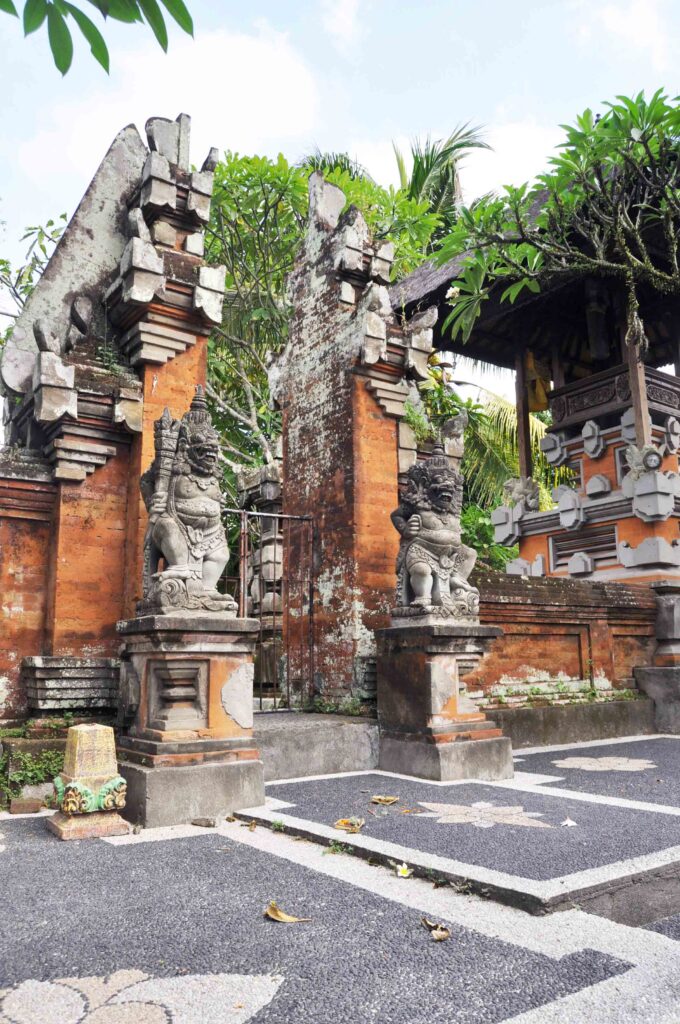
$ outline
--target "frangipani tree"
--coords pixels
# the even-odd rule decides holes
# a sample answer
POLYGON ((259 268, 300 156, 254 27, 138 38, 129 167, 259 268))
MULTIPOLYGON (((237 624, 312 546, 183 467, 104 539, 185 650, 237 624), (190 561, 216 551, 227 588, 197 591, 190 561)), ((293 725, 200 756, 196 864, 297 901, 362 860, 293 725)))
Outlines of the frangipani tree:
POLYGON ((566 138, 550 162, 550 170, 530 185, 506 186, 500 195, 488 195, 459 211, 458 219, 436 255, 443 262, 466 255, 450 294, 451 312, 446 323, 453 336, 467 341, 493 288, 502 288, 502 300, 513 304, 524 291, 540 292, 561 281, 594 278, 610 283, 619 292, 623 310, 627 345, 638 348, 645 345, 645 333, 639 310, 641 289, 650 289, 662 295, 680 295, 680 266, 678 260, 678 235, 680 231, 680 106, 659 90, 648 100, 642 92, 633 98, 622 96, 606 106, 601 117, 586 109, 573 126, 564 126, 566 138))

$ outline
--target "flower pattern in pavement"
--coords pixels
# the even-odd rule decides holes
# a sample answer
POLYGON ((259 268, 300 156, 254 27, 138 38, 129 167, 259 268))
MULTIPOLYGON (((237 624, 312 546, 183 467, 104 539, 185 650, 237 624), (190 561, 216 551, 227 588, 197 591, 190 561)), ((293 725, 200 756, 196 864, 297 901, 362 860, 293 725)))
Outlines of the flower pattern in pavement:
POLYGON ((282 976, 262 975, 190 975, 153 979, 139 970, 120 970, 108 976, 59 979, 54 981, 26 980, 11 988, 0 990, 0 1024, 245 1024, 273 999, 283 980, 282 976))
POLYGON ((646 759, 638 759, 621 756, 605 756, 601 757, 575 756, 553 761, 553 765, 560 768, 575 769, 594 772, 616 771, 621 772, 636 772, 643 771, 657 767, 654 763, 646 759))
POLYGON ((471 824, 480 828, 489 828, 495 825, 503 825, 542 828, 552 828, 548 823, 536 820, 543 815, 539 812, 527 812, 520 806, 497 805, 485 802, 478 802, 471 805, 463 805, 421 802, 421 806, 425 807, 432 814, 422 815, 418 817, 437 817, 437 823, 448 824, 471 824))

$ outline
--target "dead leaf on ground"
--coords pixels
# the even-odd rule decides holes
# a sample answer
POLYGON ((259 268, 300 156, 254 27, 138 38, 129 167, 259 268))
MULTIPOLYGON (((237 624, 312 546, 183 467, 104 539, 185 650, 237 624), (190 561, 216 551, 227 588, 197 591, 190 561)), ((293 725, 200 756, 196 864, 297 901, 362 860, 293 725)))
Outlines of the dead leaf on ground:
POLYGON ((236 821, 237 820, 235 816, 233 815, 227 815, 224 820, 227 822, 232 823, 236 821))
POLYGON ((308 918, 301 918, 288 914, 279 908, 276 901, 272 900, 265 909, 264 916, 272 920, 283 923, 304 923, 312 920, 308 918))
POLYGON ((372 867, 378 866, 382 866, 383 862, 378 858, 370 856, 367 861, 368 865, 372 867))
POLYGON ((257 825, 257 820, 253 819, 249 822, 241 822, 239 826, 248 828, 248 830, 252 832, 256 829, 257 825))
POLYGON ((371 803, 385 806, 389 806, 399 801, 399 796, 379 795, 373 795, 371 798, 371 803))
POLYGON ((431 921, 425 917, 421 917, 421 924, 429 930, 433 941, 440 942, 450 938, 450 931, 446 926, 441 923, 431 921))
POLYGON ((336 829, 344 831, 349 834, 357 834, 365 824, 365 819, 356 817, 350 817, 348 818, 343 818, 336 821, 333 827, 336 829))

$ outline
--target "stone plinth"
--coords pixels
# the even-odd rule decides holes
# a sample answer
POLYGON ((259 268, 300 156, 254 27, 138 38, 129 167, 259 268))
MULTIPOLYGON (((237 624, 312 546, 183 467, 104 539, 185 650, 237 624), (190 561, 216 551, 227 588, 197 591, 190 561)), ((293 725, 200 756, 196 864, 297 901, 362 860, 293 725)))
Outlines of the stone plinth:
POLYGON ((378 717, 380 729, 380 769, 444 781, 469 778, 493 780, 513 777, 511 743, 491 721, 473 705, 461 687, 461 678, 475 667, 493 639, 501 634, 500 628, 478 624, 426 623, 411 620, 413 624, 397 625, 376 632, 377 644, 378 717))
POLYGON ((126 834, 129 827, 117 812, 125 806, 126 783, 118 773, 113 728, 96 724, 83 724, 71 727, 68 731, 63 771, 55 778, 54 783, 58 814, 47 822, 49 828, 62 839, 98 838, 108 835, 126 834))
POLYGON ((633 670, 638 687, 653 700, 655 707, 655 722, 658 732, 680 734, 680 581, 667 580, 654 583, 652 587, 656 595, 656 615, 655 632, 657 643, 652 666, 639 666, 633 670))
POLYGON ((129 726, 119 743, 120 764, 128 783, 127 818, 148 827, 188 822, 198 816, 212 816, 264 802, 263 768, 253 737, 253 650, 259 627, 255 620, 230 618, 225 613, 184 612, 143 616, 117 624, 124 641, 121 675, 121 715, 129 726))

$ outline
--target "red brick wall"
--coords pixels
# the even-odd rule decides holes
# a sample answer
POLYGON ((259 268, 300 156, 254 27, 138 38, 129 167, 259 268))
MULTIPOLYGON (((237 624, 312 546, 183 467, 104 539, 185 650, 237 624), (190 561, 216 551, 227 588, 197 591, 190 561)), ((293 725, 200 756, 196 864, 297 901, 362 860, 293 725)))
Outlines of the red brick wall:
POLYGON ((561 672, 572 678, 608 680, 611 686, 625 688, 633 685, 632 667, 652 664, 656 607, 655 597, 649 587, 555 579, 529 579, 477 571, 472 578, 481 593, 481 623, 500 626, 504 632, 475 672, 465 678, 469 689, 487 689, 503 680, 509 685, 524 682, 536 672, 556 678, 561 672))
POLYGON ((80 483, 61 482, 58 489, 49 562, 48 607, 44 649, 24 650, 23 655, 45 654, 59 656, 115 656, 119 645, 115 626, 123 611, 129 459, 129 445, 121 444, 115 446, 117 453, 80 483))
POLYGON ((41 652, 45 623, 49 542, 51 533, 51 514, 56 490, 53 484, 0 477, 0 719, 13 719, 25 715, 26 707, 19 679, 21 660, 24 654, 41 652))

